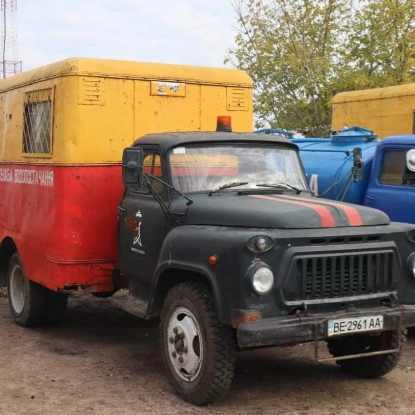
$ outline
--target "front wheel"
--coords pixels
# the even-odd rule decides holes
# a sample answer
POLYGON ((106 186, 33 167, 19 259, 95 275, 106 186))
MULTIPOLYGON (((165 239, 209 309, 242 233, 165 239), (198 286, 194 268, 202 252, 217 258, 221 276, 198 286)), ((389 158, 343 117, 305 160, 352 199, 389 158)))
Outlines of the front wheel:
POLYGON ((217 316, 211 291, 204 284, 194 283, 186 283, 175 286, 168 294, 164 302, 160 327, 160 336, 163 359, 170 379, 178 395, 185 400, 197 405, 206 405, 219 399, 227 393, 230 387, 234 372, 235 355, 234 357, 235 342, 232 330, 220 322, 217 316))
POLYGON ((330 353, 335 357, 388 350, 394 350, 399 349, 394 353, 371 356, 352 359, 340 360, 336 362, 344 372, 363 378, 377 378, 385 375, 394 369, 397 365, 401 356, 403 346, 406 340, 406 329, 402 329, 400 334, 396 331, 387 331, 375 336, 365 335, 354 335, 336 339, 331 339, 327 342, 330 353))

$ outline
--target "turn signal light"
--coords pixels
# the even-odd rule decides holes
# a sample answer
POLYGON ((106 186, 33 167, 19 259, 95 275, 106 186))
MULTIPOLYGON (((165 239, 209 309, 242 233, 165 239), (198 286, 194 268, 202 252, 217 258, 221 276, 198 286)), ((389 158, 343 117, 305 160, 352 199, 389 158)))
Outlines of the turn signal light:
POLYGON ((208 263, 211 265, 216 265, 218 261, 218 257, 215 255, 213 255, 208 258, 208 263))
POLYGON ((216 131, 219 132, 232 132, 231 121, 231 116, 218 116, 217 119, 217 127, 216 131))

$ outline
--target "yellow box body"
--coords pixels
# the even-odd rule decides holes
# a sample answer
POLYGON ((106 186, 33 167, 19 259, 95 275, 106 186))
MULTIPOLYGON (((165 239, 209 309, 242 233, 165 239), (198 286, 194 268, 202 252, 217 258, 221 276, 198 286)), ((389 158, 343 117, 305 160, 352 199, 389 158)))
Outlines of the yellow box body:
POLYGON ((124 190, 120 167, 123 149, 145 134, 172 131, 215 131, 217 115, 231 115, 233 129, 238 132, 253 131, 252 100, 252 81, 248 75, 238 70, 108 60, 72 58, 32 70, 0 81, 0 257, 2 244, 7 238, 15 244, 24 264, 25 273, 28 278, 53 290, 79 286, 95 292, 113 290, 112 271, 117 263, 117 218, 118 206, 124 190))
POLYGON ((339 93, 333 98, 332 105, 332 128, 337 131, 344 127, 361 126, 372 130, 377 134, 379 138, 384 138, 391 135, 402 134, 415 134, 415 120, 414 116, 415 106, 415 83, 405 85, 349 92, 339 93))
POLYGON ((216 129, 216 119, 218 115, 232 115, 232 127, 235 132, 250 132, 253 128, 252 99, 252 79, 245 73, 236 69, 214 68, 82 58, 71 58, 17 75, 0 82, 0 162, 22 162, 53 164, 119 164, 123 148, 130 145, 137 138, 147 133, 171 131, 211 131, 216 129), (50 90, 52 95, 50 154, 24 154, 22 146, 23 107, 29 91, 50 90))

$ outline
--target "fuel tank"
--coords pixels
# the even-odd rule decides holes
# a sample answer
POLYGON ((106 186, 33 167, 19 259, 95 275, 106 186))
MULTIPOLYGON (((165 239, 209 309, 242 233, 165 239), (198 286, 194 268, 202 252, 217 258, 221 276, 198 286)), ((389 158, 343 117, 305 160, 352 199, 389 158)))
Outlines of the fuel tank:
POLYGON ((363 204, 366 190, 370 177, 373 160, 377 145, 379 141, 373 131, 358 127, 352 127, 341 131, 329 138, 294 138, 289 140, 298 145, 300 152, 300 156, 305 169, 310 186, 315 195, 334 200, 340 200, 343 191, 347 190, 342 201, 355 204, 363 204), (362 152, 362 159, 364 163, 362 170, 362 179, 357 182, 351 181, 348 185, 353 165, 353 148, 360 148, 362 152))

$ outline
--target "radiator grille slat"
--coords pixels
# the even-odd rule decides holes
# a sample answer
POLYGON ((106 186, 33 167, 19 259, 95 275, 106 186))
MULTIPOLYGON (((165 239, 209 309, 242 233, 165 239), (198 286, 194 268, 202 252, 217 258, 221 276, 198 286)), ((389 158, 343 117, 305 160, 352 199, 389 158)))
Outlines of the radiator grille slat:
POLYGON ((297 259, 297 299, 318 299, 344 297, 355 296, 393 290, 394 253, 390 252, 381 252, 379 253, 340 255, 336 255, 328 257, 301 258, 297 259))
POLYGON ((365 293, 366 287, 363 283, 363 256, 358 256, 358 289, 357 294, 360 295, 364 293, 365 293))
MULTIPOLYGON (((318 281, 319 283, 320 290, 321 288, 321 278, 320 281, 319 281, 315 278, 312 278, 312 290, 311 295, 314 296, 316 295, 317 289, 316 285, 318 281)), ((312 261, 312 275, 315 275, 317 272, 317 258, 313 258, 312 261)))
POLYGON ((327 276, 327 258, 323 257, 322 259, 321 257, 322 265, 322 278, 321 291, 324 292, 325 292, 328 285, 326 280, 327 276))

